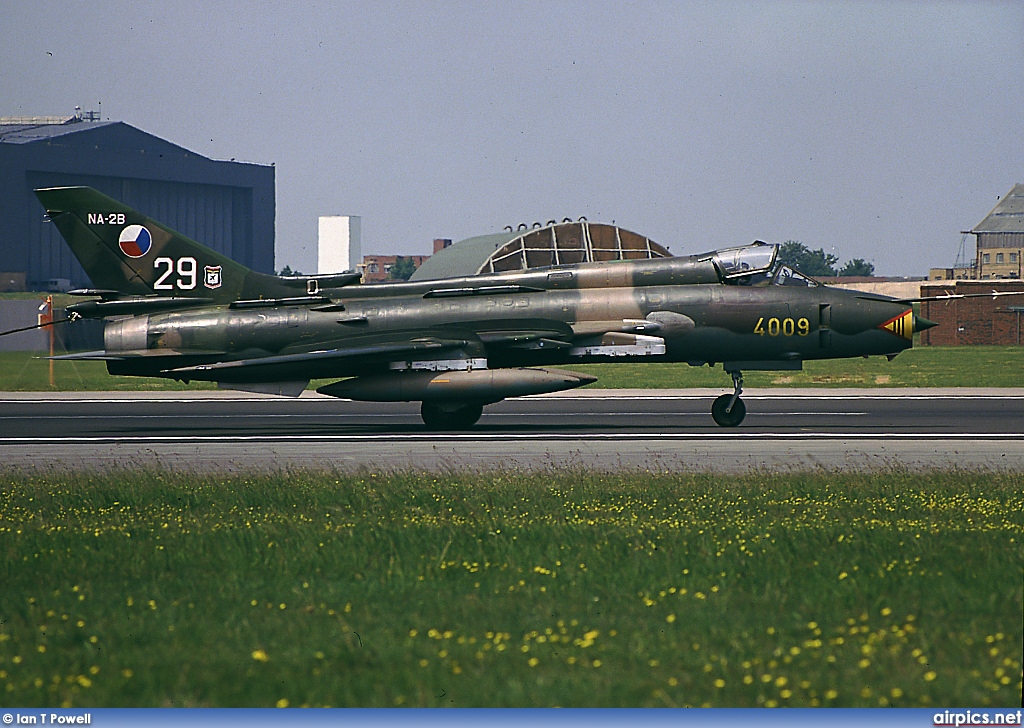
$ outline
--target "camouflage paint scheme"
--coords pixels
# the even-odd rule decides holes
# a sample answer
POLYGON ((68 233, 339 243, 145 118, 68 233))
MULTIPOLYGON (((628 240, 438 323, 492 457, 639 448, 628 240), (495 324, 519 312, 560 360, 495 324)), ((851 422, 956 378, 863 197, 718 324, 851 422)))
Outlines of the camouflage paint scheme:
POLYGON ((213 381, 227 387, 297 396, 313 378, 350 378, 319 389, 323 393, 356 399, 422 401, 426 424, 440 429, 469 427, 486 405, 506 397, 568 389, 595 381, 591 376, 546 367, 597 361, 665 361, 721 365, 734 376, 734 394, 721 396, 712 411, 720 425, 737 425, 745 413, 740 396, 743 369, 799 369, 803 360, 896 354, 912 346, 912 332, 934 324, 915 316, 907 302, 827 287, 775 263, 777 248, 762 243, 696 256, 586 263, 428 281, 358 285, 358 274, 280 277, 256 273, 87 187, 37 189, 37 196, 97 288, 81 292, 98 298, 73 305, 68 311, 85 317, 105 318, 105 350, 68 357, 105 360, 112 374, 213 381), (139 255, 147 240, 119 245, 123 236, 139 232, 144 227, 152 244, 139 255))

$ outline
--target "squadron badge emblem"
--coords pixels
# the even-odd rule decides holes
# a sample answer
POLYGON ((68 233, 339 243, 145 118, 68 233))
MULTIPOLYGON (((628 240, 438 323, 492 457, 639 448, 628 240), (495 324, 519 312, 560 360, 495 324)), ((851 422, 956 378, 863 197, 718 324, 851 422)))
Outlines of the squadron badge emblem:
POLYGON ((205 266, 205 286, 210 289, 215 289, 220 287, 222 283, 222 266, 205 266))

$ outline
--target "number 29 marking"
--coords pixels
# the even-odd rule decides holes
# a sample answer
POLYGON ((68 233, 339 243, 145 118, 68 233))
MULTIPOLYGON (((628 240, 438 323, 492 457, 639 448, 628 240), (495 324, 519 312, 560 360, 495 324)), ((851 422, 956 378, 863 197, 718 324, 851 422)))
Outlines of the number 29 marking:
POLYGON ((176 288, 182 290, 194 290, 197 284, 197 260, 192 257, 182 257, 175 260, 168 257, 159 257, 154 260, 154 271, 159 272, 164 269, 153 284, 154 290, 172 290, 176 288), (176 271, 178 276, 173 282, 167 281, 176 271))
POLYGON ((764 317, 760 317, 752 332, 762 336, 766 335, 771 336, 791 336, 795 335, 804 336, 808 336, 810 329, 809 320, 804 317, 795 320, 789 317, 780 319, 773 317, 766 320, 764 317))

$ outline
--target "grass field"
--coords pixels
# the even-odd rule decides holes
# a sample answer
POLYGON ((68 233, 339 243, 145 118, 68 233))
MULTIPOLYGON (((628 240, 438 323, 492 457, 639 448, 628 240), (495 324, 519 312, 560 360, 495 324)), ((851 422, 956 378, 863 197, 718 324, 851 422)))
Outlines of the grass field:
POLYGON ((217 388, 212 383, 195 383, 187 385, 172 380, 138 377, 111 376, 107 373, 105 363, 96 361, 51 361, 41 358, 44 354, 29 352, 0 352, 0 391, 181 391, 217 388), (50 387, 49 372, 52 363, 54 374, 54 387, 50 387))
MULTIPOLYGON (((1019 387, 1022 383, 1020 373, 1024 365, 1024 347, 922 347, 903 352, 891 363, 882 357, 807 362, 801 372, 745 372, 745 387, 1019 387)), ((49 362, 34 354, 22 352, 0 352, 0 391, 84 391, 213 389, 214 385, 207 383, 182 384, 160 379, 109 376, 102 362, 54 361, 55 388, 49 386, 49 362)), ((603 364, 566 366, 600 377, 594 388, 631 388, 639 386, 651 388, 731 387, 731 379, 721 368, 696 368, 683 364, 644 363, 640 364, 603 364)), ((316 385, 334 380, 324 380, 316 385)))
POLYGON ((1021 704, 1024 476, 995 474, 751 475, 738 478, 648 473, 614 476, 573 473, 435 477, 417 474, 354 477, 307 473, 221 479, 126 471, 115 475, 6 476, 0 494, 0 701, 9 706, 816 706, 1017 706, 1021 704))
MULTIPOLYGON (((1018 387, 1022 385, 1020 373, 1024 365, 1024 347, 922 347, 905 351, 892 361, 879 357, 804 362, 804 370, 793 372, 744 372, 744 387, 1018 387)), ((600 378, 592 387, 625 388, 640 386, 656 388, 721 387, 731 389, 731 379, 719 366, 713 369, 706 367, 694 368, 684 364, 599 364, 567 367, 589 373, 600 378)))

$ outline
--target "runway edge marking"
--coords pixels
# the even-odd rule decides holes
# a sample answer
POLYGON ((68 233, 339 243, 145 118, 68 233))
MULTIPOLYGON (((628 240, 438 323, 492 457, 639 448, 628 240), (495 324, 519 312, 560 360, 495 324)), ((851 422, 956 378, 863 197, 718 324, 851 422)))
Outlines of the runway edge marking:
MULTIPOLYGON (((615 441, 628 439, 626 435, 615 433, 582 433, 576 434, 554 433, 516 434, 511 433, 481 434, 442 433, 438 435, 415 434, 349 435, 253 435, 135 436, 31 437, 0 437, 0 445, 99 443, 120 443, 239 442, 347 442, 388 441, 428 442, 442 440, 446 442, 535 441, 586 441, 590 440, 615 441)), ((645 443, 654 441, 745 440, 767 439, 796 441, 805 440, 888 440, 911 441, 922 440, 993 441, 1024 442, 1024 433, 858 433, 776 433, 758 432, 744 433, 711 431, 703 433, 644 433, 645 443)))

